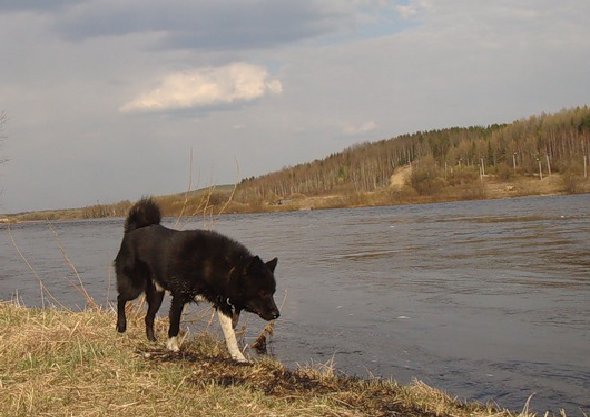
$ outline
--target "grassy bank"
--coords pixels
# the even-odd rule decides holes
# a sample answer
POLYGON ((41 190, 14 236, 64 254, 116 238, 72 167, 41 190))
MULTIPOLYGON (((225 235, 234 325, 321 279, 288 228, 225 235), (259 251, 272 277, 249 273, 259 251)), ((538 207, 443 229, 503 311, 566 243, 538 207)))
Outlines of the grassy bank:
MULTIPOLYGON (((238 365, 229 360, 224 344, 210 335, 199 334, 184 343, 180 353, 168 353, 161 344, 147 344, 143 332, 143 315, 134 314, 127 334, 119 335, 114 331, 115 315, 112 311, 92 310, 77 312, 25 308, 12 303, 0 303, 0 416, 7 416, 199 416, 373 416, 511 416, 518 415, 475 404, 462 404, 442 392, 418 382, 408 386, 402 386, 390 381, 356 379, 337 374, 330 367, 290 370, 271 358, 257 359, 253 365, 238 365)), ((163 341, 166 323, 163 319, 157 323, 159 336, 163 341)))

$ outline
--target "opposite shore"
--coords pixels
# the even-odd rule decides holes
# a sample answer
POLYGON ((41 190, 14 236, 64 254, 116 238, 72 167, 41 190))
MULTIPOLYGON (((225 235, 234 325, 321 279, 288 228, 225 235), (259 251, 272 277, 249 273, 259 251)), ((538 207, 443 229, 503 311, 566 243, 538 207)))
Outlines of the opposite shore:
MULTIPOLYGON (((582 193, 590 193, 590 179, 581 177, 572 178, 559 174, 555 174, 541 178, 537 176, 518 176, 504 181, 495 176, 483 176, 477 181, 445 188, 439 192, 435 190, 426 194, 417 193, 410 185, 410 170, 402 169, 392 176, 390 186, 372 192, 356 193, 345 192, 326 195, 310 195, 296 194, 285 197, 277 196, 265 201, 241 201, 235 198, 235 186, 211 187, 195 191, 156 197, 163 210, 163 215, 176 217, 215 216, 224 214, 284 212, 289 211, 304 211, 337 208, 349 208, 406 204, 417 204, 469 200, 481 200, 543 195, 558 195, 582 193)), ((14 214, 0 215, 0 224, 34 221, 84 219, 110 217, 124 217, 132 203, 128 200, 110 204, 98 204, 86 207, 28 212, 14 214)))

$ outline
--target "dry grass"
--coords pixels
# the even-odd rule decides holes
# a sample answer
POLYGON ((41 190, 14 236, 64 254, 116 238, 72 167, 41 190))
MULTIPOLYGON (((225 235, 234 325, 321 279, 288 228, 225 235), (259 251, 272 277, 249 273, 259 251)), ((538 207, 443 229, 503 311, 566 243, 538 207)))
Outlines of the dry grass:
MULTIPOLYGON (((337 373, 329 366, 289 370, 275 360, 263 357, 251 365, 239 365, 230 360, 222 342, 207 334, 201 334, 184 343, 181 353, 170 353, 159 344, 147 344, 143 332, 143 315, 131 314, 129 331, 121 336, 114 331, 115 312, 97 309, 78 312, 47 309, 29 309, 13 303, 0 303, 0 416, 176 416, 191 415, 230 416, 510 416, 515 414, 475 404, 462 404, 442 392, 418 382, 408 386, 401 386, 391 381, 351 378, 337 373)), ((157 322, 157 331, 163 340, 166 324, 164 320, 157 322)), ((526 409, 520 416, 530 416, 526 409)))

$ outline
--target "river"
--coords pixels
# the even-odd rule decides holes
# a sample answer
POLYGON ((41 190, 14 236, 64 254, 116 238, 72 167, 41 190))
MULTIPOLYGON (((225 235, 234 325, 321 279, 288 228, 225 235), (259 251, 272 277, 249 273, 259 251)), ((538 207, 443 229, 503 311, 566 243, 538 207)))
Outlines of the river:
MULTIPOLYGON (((590 410, 590 194, 571 196, 540 197, 271 214, 229 215, 211 219, 181 219, 177 228, 212 228, 236 239, 266 260, 278 256, 276 301, 283 309, 270 344, 271 352, 286 365, 333 363, 337 370, 362 377, 372 375, 408 382, 416 378, 464 399, 495 402, 500 406, 520 411, 532 393, 530 409, 538 411, 565 409, 571 417, 590 410)), ((123 219, 103 219, 85 221, 26 223, 0 227, 0 300, 18 299, 27 306, 39 306, 53 302, 45 297, 41 299, 38 280, 17 252, 17 246, 55 298, 70 308, 84 308, 85 302, 76 287, 75 267, 87 291, 102 305, 112 305, 117 296, 111 264, 123 233, 123 219)), ((265 325, 263 321, 246 312, 246 341, 251 342, 265 325)), ((190 308, 188 317, 203 317, 205 306, 190 308)), ((165 224, 174 228, 177 219, 166 219, 165 224)), ((159 314, 167 314, 165 305, 159 314)))

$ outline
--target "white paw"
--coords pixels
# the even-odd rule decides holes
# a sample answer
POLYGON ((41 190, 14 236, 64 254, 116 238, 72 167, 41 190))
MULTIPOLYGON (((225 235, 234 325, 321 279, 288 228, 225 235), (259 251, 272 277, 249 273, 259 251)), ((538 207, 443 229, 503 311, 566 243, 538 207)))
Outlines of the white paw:
POLYGON ((168 350, 176 352, 180 351, 177 339, 177 337, 172 337, 167 340, 167 344, 166 345, 168 350))
POLYGON ((232 355, 232 358, 239 363, 247 364, 248 363, 252 363, 251 361, 247 359, 244 355, 240 353, 239 355, 232 355))

